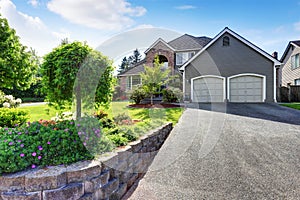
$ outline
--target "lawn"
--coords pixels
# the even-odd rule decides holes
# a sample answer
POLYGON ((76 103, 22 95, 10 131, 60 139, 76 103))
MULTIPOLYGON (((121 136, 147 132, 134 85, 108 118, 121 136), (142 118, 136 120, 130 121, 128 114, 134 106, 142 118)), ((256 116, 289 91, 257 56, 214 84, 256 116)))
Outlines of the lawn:
MULTIPOLYGON (((105 113, 106 111, 108 113, 110 118, 111 118, 118 115, 119 114, 125 113, 129 115, 132 119, 146 120, 157 119, 161 119, 166 122, 173 122, 175 125, 183 112, 183 108, 174 108, 156 109, 152 109, 130 108, 126 108, 129 104, 129 102, 112 102, 112 103, 109 109, 105 109, 105 113)), ((29 111, 30 117, 29 121, 37 121, 41 119, 48 120, 50 120, 53 116, 54 118, 58 112, 59 114, 59 111, 47 105, 38 105, 34 106, 22 107, 20 109, 29 111)))
POLYGON ((280 104, 280 105, 295 109, 300 110, 300 103, 283 103, 285 104, 280 104))

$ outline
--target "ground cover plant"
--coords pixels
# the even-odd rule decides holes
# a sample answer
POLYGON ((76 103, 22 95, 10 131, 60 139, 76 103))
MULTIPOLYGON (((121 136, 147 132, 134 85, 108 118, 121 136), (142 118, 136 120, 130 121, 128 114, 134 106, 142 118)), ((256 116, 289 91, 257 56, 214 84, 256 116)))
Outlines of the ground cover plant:
POLYGON ((6 127, 0 128, 0 174, 20 171, 26 169, 56 165, 73 163, 82 160, 89 160, 104 152, 108 152, 117 147, 126 145, 131 141, 135 140, 150 130, 158 127, 167 122, 171 122, 176 123, 183 112, 183 108, 166 108, 154 109, 128 108, 129 102, 112 102, 110 109, 98 110, 93 116, 82 118, 80 120, 68 120, 58 121, 50 120, 51 116, 55 116, 56 109, 50 108, 51 115, 47 115, 47 105, 30 106, 15 109, 19 111, 24 109, 31 114, 35 116, 35 120, 21 125, 15 125, 12 127, 6 127), (47 116, 47 119, 42 120, 43 116, 47 116), (43 109, 45 113, 41 112, 43 109))

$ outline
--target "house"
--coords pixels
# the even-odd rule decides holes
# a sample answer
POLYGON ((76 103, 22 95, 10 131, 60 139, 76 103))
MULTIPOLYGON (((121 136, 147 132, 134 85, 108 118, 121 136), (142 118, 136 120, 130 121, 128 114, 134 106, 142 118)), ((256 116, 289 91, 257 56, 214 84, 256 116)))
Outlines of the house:
POLYGON ((151 66, 156 55, 158 55, 161 62, 163 62, 165 67, 169 67, 173 74, 179 73, 182 77, 182 87, 185 101, 198 102, 272 102, 276 101, 276 68, 280 67, 281 62, 233 31, 226 27, 217 36, 212 39, 208 37, 197 37, 186 34, 179 37, 169 42, 166 42, 160 38, 149 47, 145 52, 146 56, 144 60, 134 67, 119 75, 121 87, 124 91, 132 89, 134 85, 142 83, 139 74, 144 71, 144 65, 151 66))
POLYGON ((290 85, 300 85, 300 40, 296 41, 290 41, 280 61, 283 63, 280 69, 279 70, 278 79, 279 77, 278 83, 279 81, 279 87, 287 87, 290 85))
POLYGON ((239 35, 228 28, 225 28, 200 51, 181 67, 183 74, 183 85, 185 99, 194 102, 276 102, 276 68, 282 64, 275 58, 239 35))
POLYGON ((211 41, 211 38, 205 37, 195 37, 191 35, 185 34, 169 42, 167 42, 160 38, 151 45, 145 52, 145 58, 134 66, 118 75, 120 86, 120 90, 124 92, 132 90, 136 85, 143 83, 140 77, 140 73, 144 72, 144 65, 149 66, 153 66, 153 62, 156 55, 158 55, 160 62, 165 64, 163 64, 165 68, 169 68, 172 74, 180 74, 179 69, 180 67, 197 53, 206 45, 211 41))

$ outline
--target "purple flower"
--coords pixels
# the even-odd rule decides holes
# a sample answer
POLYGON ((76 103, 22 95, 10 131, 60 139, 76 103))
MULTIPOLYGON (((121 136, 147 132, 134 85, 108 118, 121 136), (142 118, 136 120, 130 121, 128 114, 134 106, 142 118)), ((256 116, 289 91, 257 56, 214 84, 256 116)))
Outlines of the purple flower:
POLYGON ((86 145, 85 141, 84 143, 83 143, 85 147, 86 145))
POLYGON ((11 133, 13 132, 8 132, 9 135, 13 134, 11 133))
POLYGON ((21 140, 17 140, 18 143, 23 142, 21 140))
POLYGON ((9 129, 6 127, 7 128, 3 129, 7 131, 9 129))
POLYGON ((67 132, 69 131, 69 130, 68 128, 63 131, 67 132))
POLYGON ((30 125, 30 122, 27 122, 28 125, 30 125))
POLYGON ((33 156, 35 157, 36 156, 36 152, 33 152, 32 155, 33 156))
POLYGON ((79 127, 82 125, 78 124, 76 125, 79 127))
POLYGON ((42 157, 43 156, 38 156, 39 161, 42 157))
POLYGON ((75 123, 74 122, 70 122, 71 125, 75 123))
POLYGON ((25 155, 26 154, 22 153, 21 152, 20 157, 24 157, 25 155))
POLYGON ((40 145, 38 148, 41 152, 43 149, 40 145))
POLYGON ((52 143, 49 141, 46 143, 49 145, 52 143))
POLYGON ((24 146, 24 144, 21 144, 20 147, 23 148, 24 146))
POLYGON ((78 135, 81 135, 83 133, 79 132, 78 131, 78 135))
POLYGON ((13 142, 10 142, 9 144, 10 146, 13 145, 13 142))
POLYGON ((18 124, 13 125, 16 127, 18 127, 18 124))
POLYGON ((4 142, 7 142, 7 140, 4 140, 4 142))
POLYGON ((18 131, 18 135, 21 135, 23 133, 19 132, 18 131))
POLYGON ((31 168, 32 166, 32 169, 36 168, 36 165, 32 164, 31 168))

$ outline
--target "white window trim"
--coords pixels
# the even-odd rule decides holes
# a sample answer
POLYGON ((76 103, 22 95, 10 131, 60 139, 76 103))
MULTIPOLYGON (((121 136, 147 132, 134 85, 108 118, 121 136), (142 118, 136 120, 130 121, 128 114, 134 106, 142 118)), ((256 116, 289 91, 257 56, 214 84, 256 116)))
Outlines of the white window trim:
MULTIPOLYGON (((262 102, 265 102, 266 100, 266 77, 267 76, 258 74, 252 73, 242 73, 244 74, 239 74, 231 76, 227 78, 227 95, 228 95, 227 97, 229 102, 231 101, 230 96, 230 79, 243 76, 254 76, 258 77, 263 78, 263 89, 262 87, 263 93, 262 98, 262 102)), ((276 95, 276 91, 275 94, 276 95)), ((276 96, 275 97, 276 100, 276 96)))
POLYGON ((300 67, 300 53, 297 53, 291 56, 291 70, 294 70, 300 67), (298 54, 298 66, 294 66, 293 68, 294 63, 296 63, 296 57, 298 54), (293 61, 292 57, 293 58, 294 57, 295 58, 293 63, 293 61))
POLYGON ((223 80, 223 100, 225 103, 226 99, 226 87, 225 82, 226 84, 226 78, 221 76, 215 75, 205 75, 201 76, 195 77, 191 79, 191 99, 193 103, 194 101, 193 88, 194 84, 194 80, 202 78, 218 78, 223 80))

